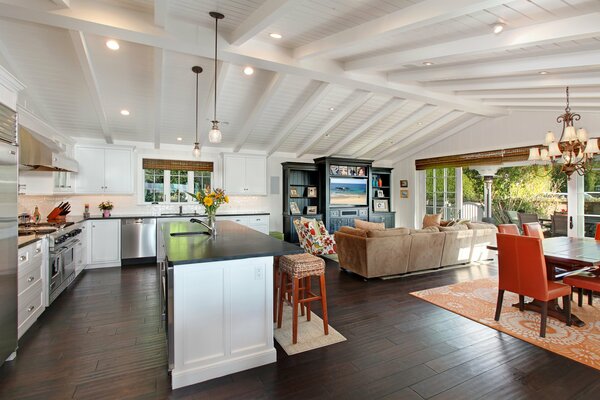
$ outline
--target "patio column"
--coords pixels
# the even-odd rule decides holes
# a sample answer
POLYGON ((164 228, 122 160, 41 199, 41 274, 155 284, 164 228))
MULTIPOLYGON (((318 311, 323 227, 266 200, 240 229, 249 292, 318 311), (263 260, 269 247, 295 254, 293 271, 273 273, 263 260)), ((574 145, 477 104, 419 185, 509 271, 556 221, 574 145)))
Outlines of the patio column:
POLYGON ((492 215, 492 186, 493 180, 500 166, 484 166, 480 167, 474 167, 483 178, 484 186, 484 218, 488 218, 488 221, 493 218, 492 215))
POLYGON ((585 237, 584 197, 584 177, 574 173, 571 177, 567 184, 568 194, 568 237, 585 237))

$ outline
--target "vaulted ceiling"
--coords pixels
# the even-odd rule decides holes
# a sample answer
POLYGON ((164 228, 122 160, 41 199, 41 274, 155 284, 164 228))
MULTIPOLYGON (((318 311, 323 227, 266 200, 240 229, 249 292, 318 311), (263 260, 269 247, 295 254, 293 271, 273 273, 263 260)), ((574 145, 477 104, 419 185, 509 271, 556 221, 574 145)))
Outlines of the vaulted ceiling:
POLYGON ((402 159, 407 152, 426 147, 485 119, 504 115, 514 109, 557 110, 564 108, 564 86, 571 86, 571 104, 579 110, 600 110, 600 0, 105 0, 0 0, 0 64, 27 85, 20 102, 62 133, 75 138, 103 139, 107 142, 132 141, 153 142, 157 149, 162 144, 193 143, 195 128, 195 76, 190 67, 201 65, 199 106, 201 144, 208 146, 207 134, 212 119, 214 87, 214 21, 207 12, 218 11, 225 15, 219 26, 219 61, 216 87, 218 93, 217 116, 222 123, 223 141, 219 146, 237 151, 285 152, 297 155, 334 155, 390 160, 402 159), (107 49, 106 40, 118 40, 119 51, 107 49), (505 29, 496 35, 491 28, 500 21, 505 29), (247 65, 256 70, 250 77, 242 72, 247 65), (281 33, 282 39, 271 38, 270 33, 281 33), (131 111, 128 117, 119 112, 124 109, 131 111))

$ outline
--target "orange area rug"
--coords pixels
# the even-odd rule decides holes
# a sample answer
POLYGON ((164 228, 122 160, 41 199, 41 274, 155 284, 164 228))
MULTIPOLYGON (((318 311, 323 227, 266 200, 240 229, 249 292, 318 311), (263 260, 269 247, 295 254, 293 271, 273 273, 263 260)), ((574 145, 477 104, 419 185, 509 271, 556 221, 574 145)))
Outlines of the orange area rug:
POLYGON ((498 323, 494 319, 497 295, 497 279, 487 278, 415 292, 411 295, 482 324, 586 365, 600 370, 600 302, 595 298, 597 304, 593 306, 587 306, 587 295, 584 299, 584 307, 577 307, 577 294, 575 293, 571 311, 586 323, 584 327, 567 327, 566 324, 550 317, 548 318, 546 338, 539 338, 540 317, 538 313, 527 311, 521 312, 511 305, 518 302, 518 295, 509 292, 505 292, 501 317, 498 323))

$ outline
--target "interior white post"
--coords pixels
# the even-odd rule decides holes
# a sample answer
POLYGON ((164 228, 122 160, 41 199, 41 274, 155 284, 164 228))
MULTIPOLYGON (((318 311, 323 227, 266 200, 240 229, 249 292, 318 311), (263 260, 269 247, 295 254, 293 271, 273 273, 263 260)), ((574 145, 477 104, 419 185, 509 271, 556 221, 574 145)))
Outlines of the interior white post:
POLYGON ((575 173, 571 177, 567 184, 568 202, 568 237, 584 237, 585 226, 584 215, 584 177, 575 173))

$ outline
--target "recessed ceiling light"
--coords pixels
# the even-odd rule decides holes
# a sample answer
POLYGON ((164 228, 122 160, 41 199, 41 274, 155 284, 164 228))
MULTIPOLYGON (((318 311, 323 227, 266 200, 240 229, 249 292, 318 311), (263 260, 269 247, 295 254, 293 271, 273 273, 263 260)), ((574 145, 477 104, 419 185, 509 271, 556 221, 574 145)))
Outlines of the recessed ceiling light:
POLYGON ((429 66, 430 66, 434 64, 433 62, 427 61, 422 63, 424 64, 422 65, 429 66))
POLYGON ((177 141, 182 141, 183 139, 181 137, 177 137, 177 141))
POLYGON ((539 74, 542 75, 546 75, 550 72, 546 71, 540 71, 539 74))
POLYGON ((120 47, 119 43, 115 40, 111 40, 113 39, 106 41, 106 45, 109 49, 117 51, 120 47))
POLYGON ((336 109, 333 107, 329 107, 329 111, 333 111, 336 109))
POLYGON ((282 35, 278 33, 271 33, 268 35, 272 38, 277 39, 282 39, 282 35))
POLYGON ((244 74, 250 76, 248 75, 252 75, 254 72, 254 71, 253 67, 249 66, 246 66, 243 70, 244 74))
POLYGON ((125 116, 129 116, 130 114, 129 110, 125 109, 122 109, 120 112, 121 115, 125 116))
POLYGON ((423 125, 423 122, 417 122, 419 123, 416 125, 421 126, 423 125))
POLYGON ((329 137, 330 135, 331 134, 326 134, 325 137, 329 137))
POLYGON ((494 34, 498 34, 502 32, 504 29, 506 25, 506 24, 502 22, 498 22, 493 25, 493 32, 494 34))

